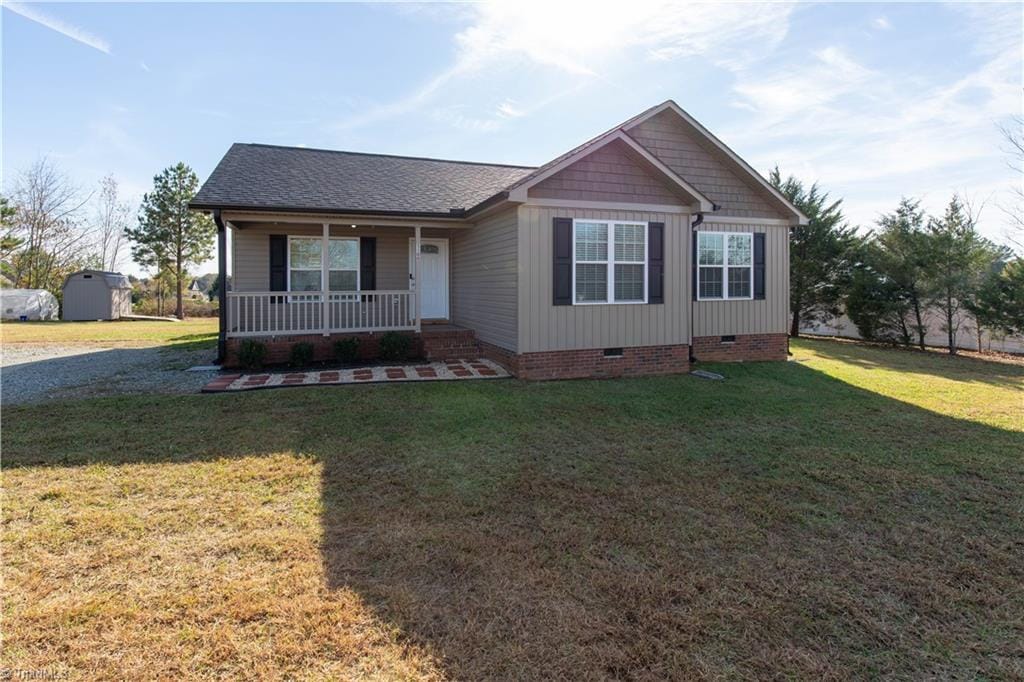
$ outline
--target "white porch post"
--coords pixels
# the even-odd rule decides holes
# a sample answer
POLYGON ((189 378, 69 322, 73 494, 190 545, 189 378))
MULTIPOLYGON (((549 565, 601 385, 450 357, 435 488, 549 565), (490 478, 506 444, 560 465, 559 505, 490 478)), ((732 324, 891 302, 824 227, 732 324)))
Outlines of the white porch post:
POLYGON ((329 247, 330 223, 323 223, 322 227, 321 272, 322 291, 321 326, 322 335, 326 337, 330 335, 329 324, 329 247))
POLYGON ((421 226, 415 226, 414 253, 414 259, 413 264, 414 270, 413 275, 415 306, 415 324, 416 332, 421 332, 421 322, 422 318, 421 311, 421 301, 422 299, 420 281, 421 243, 421 226))

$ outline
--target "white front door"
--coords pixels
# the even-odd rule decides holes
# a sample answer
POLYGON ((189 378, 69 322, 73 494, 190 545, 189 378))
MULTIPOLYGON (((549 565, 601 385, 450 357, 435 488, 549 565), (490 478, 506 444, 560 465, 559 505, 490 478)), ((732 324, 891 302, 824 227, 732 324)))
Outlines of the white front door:
MULTIPOLYGON (((421 289, 421 319, 448 319, 449 315, 448 303, 449 299, 449 239, 435 238, 421 238, 420 281, 412 283, 421 289)), ((409 273, 414 273, 414 260, 415 239, 410 239, 409 273)))

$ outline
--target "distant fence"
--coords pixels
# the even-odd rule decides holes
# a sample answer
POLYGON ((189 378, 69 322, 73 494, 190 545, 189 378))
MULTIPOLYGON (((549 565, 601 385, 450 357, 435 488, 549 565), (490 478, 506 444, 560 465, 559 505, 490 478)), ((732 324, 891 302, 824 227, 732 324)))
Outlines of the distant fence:
MULTIPOLYGON (((828 320, 824 323, 801 325, 801 333, 835 336, 856 339, 862 338, 858 332, 856 325, 845 315, 828 320)), ((981 336, 981 350, 1014 353, 1024 353, 1024 337, 995 334, 983 329, 981 336)), ((939 314, 933 310, 926 312, 923 320, 927 330, 925 341, 928 346, 946 347, 948 342, 944 322, 939 314)), ((979 350, 977 327, 971 316, 962 315, 956 337, 957 348, 972 350, 979 350)), ((916 333, 913 338, 916 344, 916 333)))

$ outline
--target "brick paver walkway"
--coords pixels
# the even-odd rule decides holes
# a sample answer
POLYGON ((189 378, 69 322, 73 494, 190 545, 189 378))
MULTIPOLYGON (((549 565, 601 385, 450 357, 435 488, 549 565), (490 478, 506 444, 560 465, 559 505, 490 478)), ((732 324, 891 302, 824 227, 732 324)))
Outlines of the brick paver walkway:
POLYGON ((270 372, 255 374, 221 374, 203 388, 203 392, 227 392, 290 386, 352 384, 358 383, 487 379, 509 377, 508 372, 498 365, 488 360, 458 360, 397 366, 384 366, 300 372, 270 372))

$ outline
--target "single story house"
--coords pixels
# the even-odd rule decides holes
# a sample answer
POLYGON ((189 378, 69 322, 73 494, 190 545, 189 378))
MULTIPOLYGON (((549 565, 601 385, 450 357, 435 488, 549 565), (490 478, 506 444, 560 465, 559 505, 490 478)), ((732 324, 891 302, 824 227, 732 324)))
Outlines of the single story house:
POLYGON ((193 300, 198 300, 203 299, 206 295, 201 283, 199 279, 193 279, 188 286, 186 295, 193 300))
POLYGON ((389 329, 415 334, 424 353, 434 360, 475 355, 492 359, 522 378, 541 379, 683 372, 699 360, 781 360, 786 357, 789 290, 789 228, 808 219, 743 160, 671 100, 647 110, 541 166, 527 167, 251 144, 233 144, 191 203, 191 209, 211 212, 219 230, 220 277, 225 278, 230 256, 233 289, 221 286, 220 355, 231 365, 241 341, 252 337, 267 343, 271 359, 285 359, 291 343, 312 341, 319 357, 328 357, 335 338, 358 334, 370 343, 389 329))

